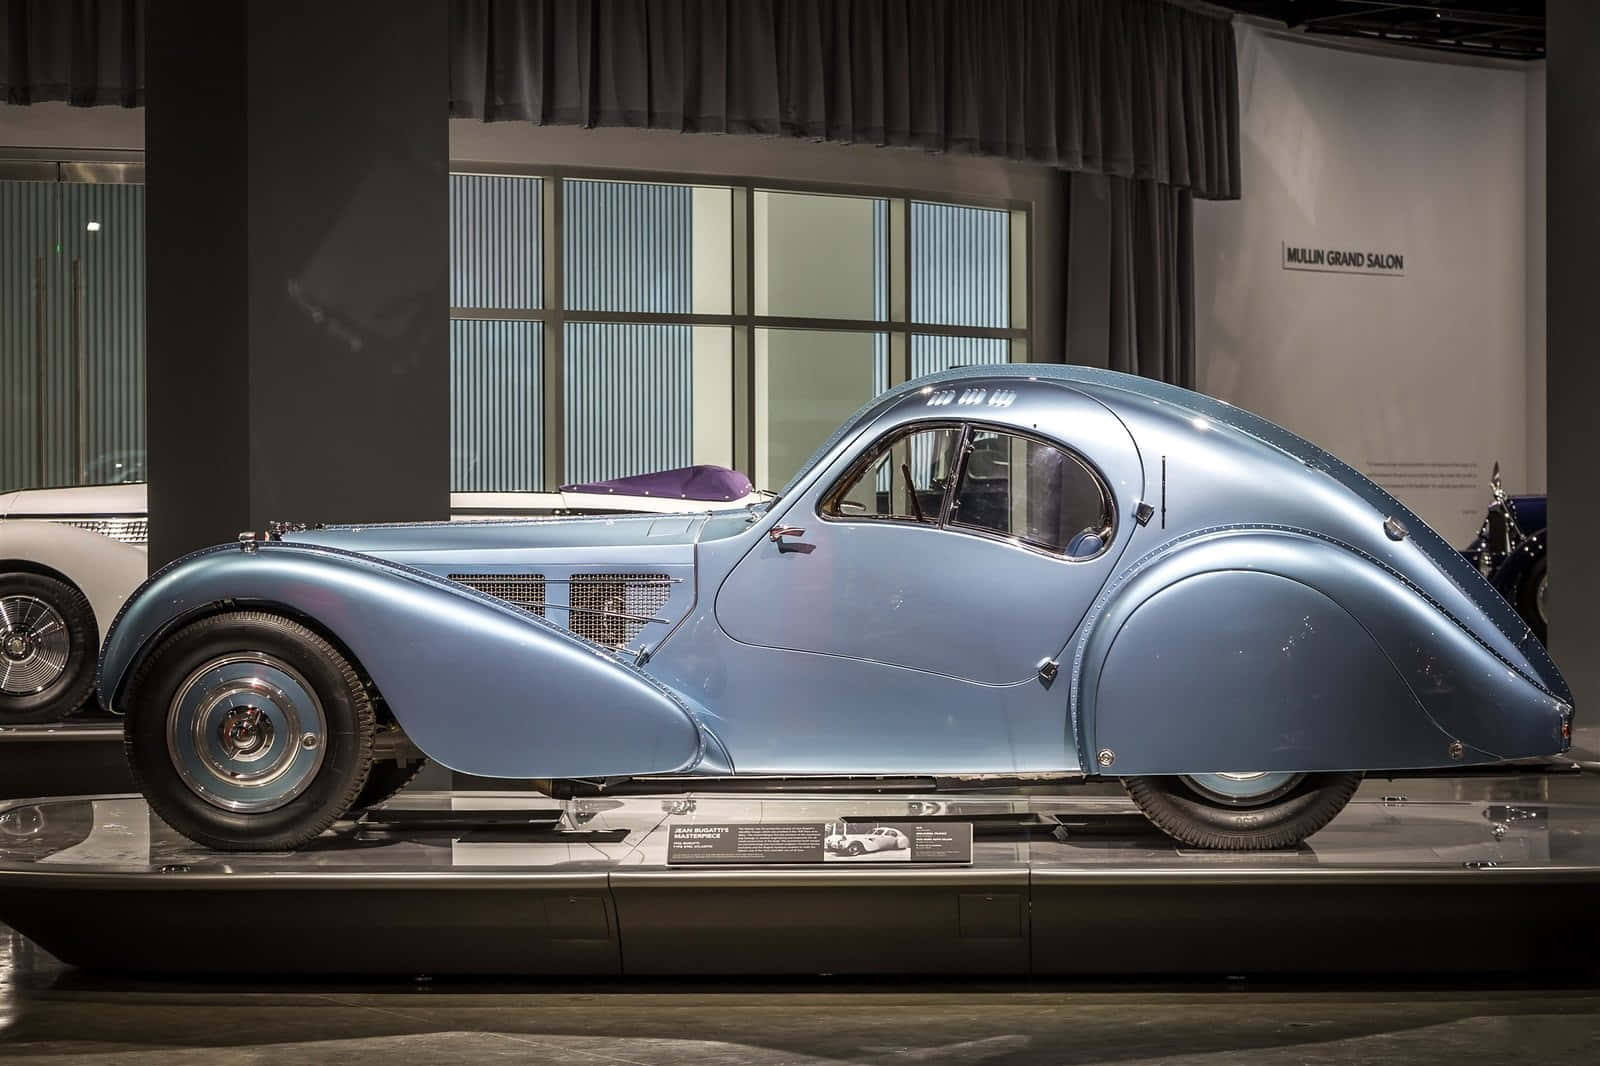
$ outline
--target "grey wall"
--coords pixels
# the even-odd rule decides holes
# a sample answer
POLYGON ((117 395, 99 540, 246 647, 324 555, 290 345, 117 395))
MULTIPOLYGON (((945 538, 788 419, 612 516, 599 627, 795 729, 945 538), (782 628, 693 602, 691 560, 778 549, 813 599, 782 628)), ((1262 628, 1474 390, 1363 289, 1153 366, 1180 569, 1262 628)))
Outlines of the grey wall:
POLYGON ((1512 489, 1542 488, 1539 463, 1530 456, 1529 439, 1543 436, 1542 394, 1530 391, 1529 349, 1540 277, 1530 270, 1529 84, 1537 77, 1522 66, 1485 66, 1435 60, 1417 51, 1383 54, 1288 39, 1242 24, 1239 33, 1244 199, 1195 205, 1197 357, 1201 390, 1271 417, 1377 477, 1454 543, 1469 539, 1482 513, 1490 464, 1499 459, 1512 489), (1403 278, 1283 270, 1282 242, 1404 253, 1403 278))
POLYGON ((96 107, 92 108, 72 107, 63 102, 48 102, 24 106, 0 103, 0 146, 30 148, 79 150, 98 149, 142 151, 145 139, 145 112, 144 108, 96 107))
POLYGON ((1546 365, 1547 326, 1546 295, 1547 276, 1546 74, 1545 64, 1541 62, 1527 67, 1526 149, 1527 261, 1526 290, 1526 356, 1527 378, 1526 415, 1526 488, 1530 493, 1547 491, 1546 365))

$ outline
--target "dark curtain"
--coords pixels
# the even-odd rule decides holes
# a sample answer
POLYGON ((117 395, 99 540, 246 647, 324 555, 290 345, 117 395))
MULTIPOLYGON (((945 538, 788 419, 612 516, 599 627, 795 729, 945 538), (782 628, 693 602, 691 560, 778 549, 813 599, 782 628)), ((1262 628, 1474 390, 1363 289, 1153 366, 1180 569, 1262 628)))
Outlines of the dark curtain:
POLYGON ((1065 247, 1066 361, 1106 367, 1191 388, 1195 387, 1192 192, 1158 182, 1074 173, 1064 178, 1068 182, 1069 232, 1065 247))
POLYGON ((1151 181, 1110 178, 1109 305, 1108 368, 1148 377, 1190 388, 1195 388, 1192 195, 1189 190, 1151 181))
POLYGON ((986 155, 1167 183, 1210 199, 1239 196, 1238 98, 1233 35, 1229 22, 1157 0, 453 0, 451 114, 460 117, 566 125, 644 127, 697 132, 756 133, 986 155))
POLYGON ((6 103, 23 105, 46 101, 64 101, 77 106, 116 105, 135 108, 144 104, 143 50, 144 0, 0 0, 0 90, 6 103))

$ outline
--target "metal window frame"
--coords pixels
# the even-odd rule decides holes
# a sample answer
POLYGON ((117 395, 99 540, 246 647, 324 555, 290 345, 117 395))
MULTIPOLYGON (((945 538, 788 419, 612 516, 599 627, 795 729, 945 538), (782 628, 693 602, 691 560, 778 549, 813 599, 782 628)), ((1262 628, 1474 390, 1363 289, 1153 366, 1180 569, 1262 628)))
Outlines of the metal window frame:
POLYGON ((1033 349, 1034 297, 1034 207, 1031 201, 901 187, 648 170, 452 161, 449 174, 543 179, 544 307, 533 309, 450 307, 450 319, 531 321, 543 324, 543 419, 544 489, 554 488, 565 480, 564 328, 568 322, 729 328, 733 331, 733 453, 735 467, 753 472, 757 448, 754 382, 757 329, 886 334, 889 340, 889 387, 909 379, 913 335, 1006 340, 1010 362, 1026 361, 1033 349), (567 309, 563 270, 565 240, 563 190, 567 180, 590 180, 728 188, 733 195, 730 314, 681 314, 567 309), (755 195, 760 191, 882 199, 889 204, 888 317, 883 321, 801 316, 759 315, 754 312, 755 262, 755 195), (912 320, 913 257, 911 253, 910 208, 912 201, 1007 211, 1010 216, 1009 247, 1010 323, 1009 327, 971 327, 912 320))

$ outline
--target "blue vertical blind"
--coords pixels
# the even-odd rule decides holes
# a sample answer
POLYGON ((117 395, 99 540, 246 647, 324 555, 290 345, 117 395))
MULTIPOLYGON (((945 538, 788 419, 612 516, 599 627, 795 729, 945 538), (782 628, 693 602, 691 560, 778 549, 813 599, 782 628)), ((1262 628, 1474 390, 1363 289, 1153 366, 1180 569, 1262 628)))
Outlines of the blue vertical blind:
POLYGON ((938 335, 914 334, 911 339, 911 376, 916 377, 961 367, 1006 363, 1010 361, 1010 342, 1004 339, 961 337, 938 335))
POLYGON ((910 204, 911 226, 911 318, 914 323, 1000 328, 1010 325, 1009 246, 1010 217, 1008 211, 914 201, 910 204))
POLYGON ((542 307, 542 179, 534 178, 456 174, 449 178, 451 233, 451 304, 453 308, 534 309, 542 307))
POLYGON ((0 297, 5 312, 0 317, 0 491, 43 483, 39 441, 44 412, 40 410, 39 370, 45 359, 39 345, 48 333, 38 315, 39 288, 54 257, 55 215, 53 208, 58 193, 53 185, 28 181, 0 181, 0 250, 0 297))
MULTIPOLYGON (((81 480, 91 483, 143 478, 146 441, 144 389, 145 377, 145 287, 144 186, 127 184, 63 184, 62 189, 62 269, 68 273, 64 286, 69 294, 75 290, 82 349, 81 400, 81 480)), ((70 348, 73 336, 69 329, 66 339, 70 348)), ((66 312, 73 313, 70 299, 66 312)))
MULTIPOLYGON (((913 322, 970 327, 1004 328, 1010 325, 1010 217, 1008 211, 915 201, 911 203, 911 305, 913 322)), ((1004 339, 915 334, 911 338, 910 375, 917 377, 958 367, 1009 362, 1011 345, 1004 339)))
POLYGON ((543 325, 537 321, 452 320, 450 330, 452 376, 451 457, 453 491, 533 491, 539 489, 543 459, 541 426, 543 325))
MULTIPOLYGON (((536 321, 454 319, 451 324, 451 488, 455 491, 531 491, 542 488, 542 379, 543 325, 536 321)), ((451 229, 451 304, 454 309, 537 310, 543 306, 542 219, 543 181, 537 178, 457 174, 449 178, 451 229)))
POLYGON ((692 460, 692 330, 690 326, 595 323, 568 323, 565 331, 565 482, 591 482, 689 465, 692 460))
POLYGON ((142 478, 144 470, 144 189, 139 185, 9 181, 0 185, 0 295, 5 313, 0 318, 0 490, 142 478))
MULTIPOLYGON (((567 323, 564 336, 564 449, 566 482, 590 482, 687 465, 693 460, 693 330, 687 325, 567 323)), ((690 186, 572 179, 563 186, 563 271, 566 306, 570 310, 689 314, 693 307, 693 191, 690 186)))

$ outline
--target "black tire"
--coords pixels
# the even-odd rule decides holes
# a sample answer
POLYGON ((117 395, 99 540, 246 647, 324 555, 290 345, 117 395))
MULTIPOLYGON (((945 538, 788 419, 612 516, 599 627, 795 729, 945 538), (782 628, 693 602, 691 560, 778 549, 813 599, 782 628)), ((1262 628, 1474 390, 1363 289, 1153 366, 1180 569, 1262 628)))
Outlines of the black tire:
POLYGON ((373 763, 366 782, 350 806, 350 812, 357 812, 382 803, 412 782, 426 765, 426 758, 419 758, 408 763, 399 763, 392 760, 377 761, 373 763))
MULTIPOLYGON (((17 598, 44 605, 64 623, 67 645, 61 671, 36 691, 8 691, 6 685, 0 685, 0 724, 9 725, 53 722, 67 718, 85 705, 93 690, 99 643, 97 625, 89 601, 77 587, 52 577, 26 572, 0 573, 0 602, 17 598)), ((0 676, 8 664, 18 669, 30 666, 42 668, 37 646, 29 643, 29 635, 0 619, 0 641, 16 635, 15 658, 8 657, 5 644, 0 644, 0 676)), ((33 685, 12 681, 20 689, 32 689, 33 685)))
POLYGON ((1547 643, 1547 623, 1541 605, 1540 589, 1547 580, 1546 557, 1540 556, 1527 571, 1518 587, 1516 609, 1542 645, 1547 643))
POLYGON ((1243 850, 1266 850, 1296 846, 1328 824, 1348 803, 1363 777, 1360 773, 1305 774, 1295 785, 1257 805, 1224 803, 1189 785, 1181 776, 1123 778, 1124 787, 1147 818, 1169 836, 1182 843, 1201 848, 1243 850))
POLYGON ((865 850, 864 845, 858 841, 851 841, 846 848, 846 854, 853 857, 859 856, 863 854, 865 850))
MULTIPOLYGON (((268 612, 237 612, 209 617, 184 627, 166 640, 139 665, 128 687, 124 731, 126 751, 135 780, 154 811, 174 829, 198 843, 221 850, 272 851, 294 849, 319 835, 348 811, 366 783, 372 762, 376 718, 367 690, 351 664, 321 636, 301 624, 268 612), (304 776, 301 790, 271 809, 241 811, 225 809, 188 782, 169 746, 168 721, 176 701, 208 665, 234 654, 269 657, 292 670, 319 704, 324 725, 322 740, 305 750, 323 749, 319 760, 304 776)), ((193 737, 207 737, 211 731, 193 727, 193 737)))

